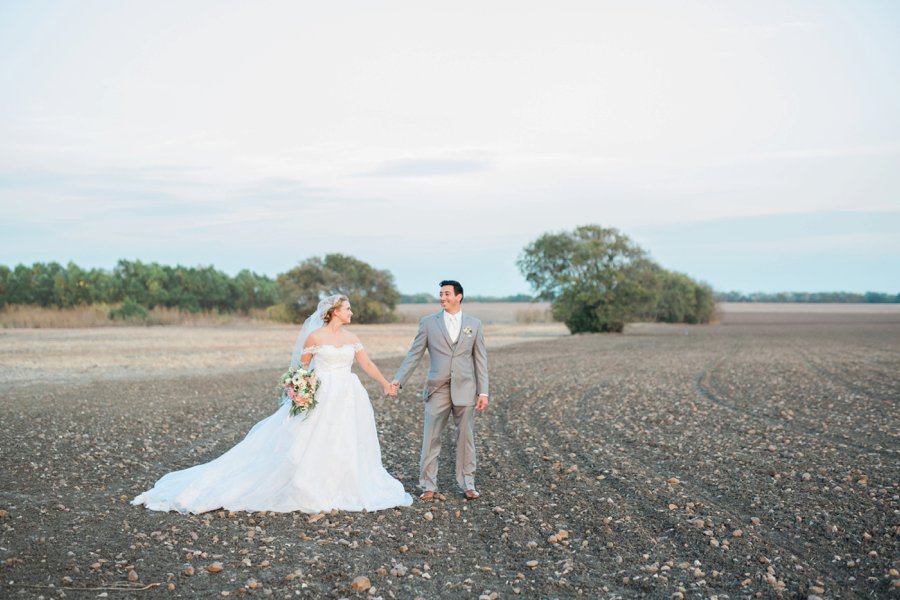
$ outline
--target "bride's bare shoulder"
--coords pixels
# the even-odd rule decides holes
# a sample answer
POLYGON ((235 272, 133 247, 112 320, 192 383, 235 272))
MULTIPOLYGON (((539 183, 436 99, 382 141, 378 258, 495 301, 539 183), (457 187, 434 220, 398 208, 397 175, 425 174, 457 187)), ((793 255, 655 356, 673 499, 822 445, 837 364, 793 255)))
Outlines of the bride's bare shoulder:
POLYGON ((323 340, 323 331, 324 327, 310 333, 306 340, 305 345, 306 347, 310 347, 320 345, 323 340))

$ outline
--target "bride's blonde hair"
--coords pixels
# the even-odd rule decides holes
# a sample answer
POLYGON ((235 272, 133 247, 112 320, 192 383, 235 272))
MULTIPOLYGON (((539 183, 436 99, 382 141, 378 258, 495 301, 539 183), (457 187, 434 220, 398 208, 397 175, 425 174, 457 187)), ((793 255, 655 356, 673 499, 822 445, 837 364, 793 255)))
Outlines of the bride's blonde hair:
POLYGON ((348 302, 349 300, 346 296, 338 295, 337 298, 330 308, 324 313, 323 318, 324 323, 329 324, 333 316, 334 311, 338 309, 344 302, 348 302))

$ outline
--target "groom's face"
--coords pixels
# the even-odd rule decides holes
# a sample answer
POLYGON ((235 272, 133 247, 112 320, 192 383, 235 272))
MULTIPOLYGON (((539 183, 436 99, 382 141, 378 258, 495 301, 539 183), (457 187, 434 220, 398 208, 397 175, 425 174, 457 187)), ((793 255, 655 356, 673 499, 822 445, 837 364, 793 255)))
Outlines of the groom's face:
POLYGON ((453 285, 446 285, 441 287, 440 292, 440 302, 443 309, 452 314, 458 312, 462 298, 462 295, 456 295, 453 285))

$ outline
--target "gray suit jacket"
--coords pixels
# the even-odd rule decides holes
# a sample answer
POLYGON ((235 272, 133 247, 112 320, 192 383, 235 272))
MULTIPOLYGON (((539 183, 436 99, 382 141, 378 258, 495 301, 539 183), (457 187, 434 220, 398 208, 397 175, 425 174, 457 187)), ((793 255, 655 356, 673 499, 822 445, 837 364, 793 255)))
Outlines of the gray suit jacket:
POLYGON ((394 378, 403 386, 418 366, 426 350, 429 354, 429 369, 423 396, 426 401, 433 392, 446 382, 450 382, 451 400, 454 405, 468 406, 475 404, 478 396, 489 393, 486 350, 482 322, 464 312, 457 343, 453 344, 444 325, 443 310, 421 319, 418 331, 408 352, 394 378))

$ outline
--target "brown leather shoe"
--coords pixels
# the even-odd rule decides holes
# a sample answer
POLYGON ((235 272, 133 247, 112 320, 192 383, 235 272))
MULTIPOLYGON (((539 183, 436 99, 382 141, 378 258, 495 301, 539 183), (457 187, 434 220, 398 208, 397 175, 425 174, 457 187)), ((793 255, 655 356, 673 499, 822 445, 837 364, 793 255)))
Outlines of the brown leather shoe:
POLYGON ((434 499, 436 492, 432 490, 425 490, 419 497, 421 500, 426 501, 431 501, 434 499))
POLYGON ((480 497, 480 494, 474 489, 469 489, 464 492, 465 497, 469 500, 474 500, 480 497))

